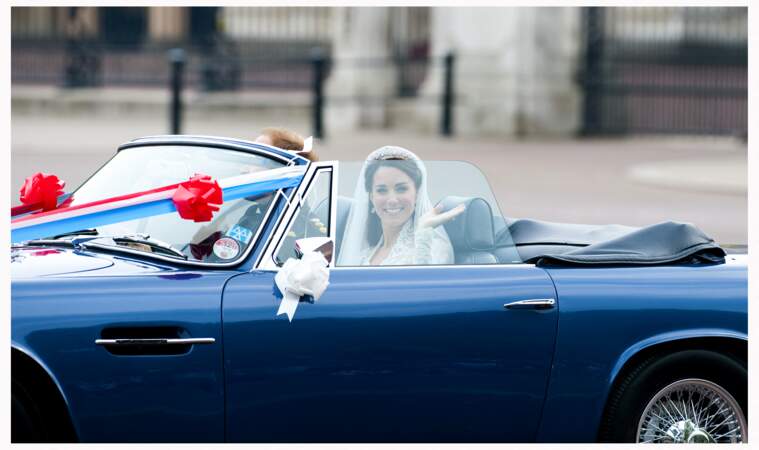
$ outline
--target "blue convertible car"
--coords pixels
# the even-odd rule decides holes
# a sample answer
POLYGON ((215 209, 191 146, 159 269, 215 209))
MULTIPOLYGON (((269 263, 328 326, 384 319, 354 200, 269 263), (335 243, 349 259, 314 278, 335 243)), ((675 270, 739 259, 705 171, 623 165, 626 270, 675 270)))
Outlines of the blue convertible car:
MULTIPOLYGON (((447 207, 464 204, 463 212, 443 225, 455 255, 450 264, 340 265, 339 257, 361 163, 310 162, 297 154, 246 141, 196 136, 158 136, 122 144, 115 156, 72 194, 70 206, 181 182, 198 171, 219 179, 286 168, 305 168, 297 185, 225 201, 210 223, 185 220, 174 214, 161 214, 16 242, 11 249, 12 289, 12 440, 20 442, 747 442, 747 256, 725 253, 695 227, 668 222, 643 228, 562 224, 503 216, 481 172, 466 162, 426 162, 429 198, 447 207), (296 241, 316 237, 334 239, 336 256, 329 259, 329 286, 319 299, 303 296, 292 321, 277 312, 283 294, 275 287, 275 275, 294 254, 296 241)), ((402 208, 388 207, 384 214, 397 214, 402 208)))

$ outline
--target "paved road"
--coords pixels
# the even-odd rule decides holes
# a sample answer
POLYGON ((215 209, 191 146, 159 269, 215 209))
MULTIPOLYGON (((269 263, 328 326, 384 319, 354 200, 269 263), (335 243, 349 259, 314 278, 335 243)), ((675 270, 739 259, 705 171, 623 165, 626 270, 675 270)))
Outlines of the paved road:
MULTIPOLYGON (((516 141, 494 138, 454 138, 449 140, 403 132, 372 131, 331 136, 316 147, 323 159, 362 160, 369 151, 382 145, 391 144, 408 147, 425 159, 470 161, 480 167, 487 176, 505 215, 577 223, 644 225, 666 220, 675 220, 695 223, 721 243, 747 243, 746 144, 735 140, 708 138, 650 138, 516 141)), ((110 157, 120 143, 138 136, 165 133, 167 124, 163 114, 147 115, 91 116, 84 115, 46 116, 38 113, 12 114, 12 133, 11 202, 17 204, 17 190, 25 177, 37 171, 56 173, 68 182, 69 187, 75 187, 110 157)), ((279 111, 264 116, 243 118, 236 114, 188 116, 185 133, 253 138, 259 129, 270 125, 285 124, 297 130, 309 130, 304 117, 289 117, 279 111)))

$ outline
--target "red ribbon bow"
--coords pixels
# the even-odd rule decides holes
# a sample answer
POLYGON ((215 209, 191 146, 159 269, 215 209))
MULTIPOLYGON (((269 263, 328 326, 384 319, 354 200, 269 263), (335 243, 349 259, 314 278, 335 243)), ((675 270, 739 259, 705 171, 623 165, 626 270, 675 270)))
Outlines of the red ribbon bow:
POLYGON ((20 201, 30 209, 41 209, 45 211, 56 209, 58 197, 63 194, 63 189, 65 182, 61 181, 57 176, 38 172, 30 177, 26 178, 25 182, 20 191, 20 201))
POLYGON ((180 217, 197 222, 206 222, 212 220, 213 212, 218 211, 220 206, 223 202, 222 190, 216 181, 212 180, 210 176, 196 173, 189 181, 180 183, 175 192, 172 199, 180 217))

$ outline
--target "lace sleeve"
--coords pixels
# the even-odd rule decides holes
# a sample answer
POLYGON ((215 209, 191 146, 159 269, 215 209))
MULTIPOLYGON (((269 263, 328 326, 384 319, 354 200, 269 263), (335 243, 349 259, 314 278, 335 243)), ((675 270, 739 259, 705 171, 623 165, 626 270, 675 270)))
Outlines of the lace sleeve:
POLYGON ((422 228, 416 230, 414 234, 415 245, 414 262, 415 265, 429 265, 452 264, 454 263, 453 249, 450 243, 447 239, 432 228, 422 228))

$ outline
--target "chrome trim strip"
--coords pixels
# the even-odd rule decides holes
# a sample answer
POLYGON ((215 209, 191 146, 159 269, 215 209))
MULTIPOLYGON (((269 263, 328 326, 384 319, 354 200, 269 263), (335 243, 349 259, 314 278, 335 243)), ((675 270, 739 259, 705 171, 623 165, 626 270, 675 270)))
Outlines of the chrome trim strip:
POLYGON ((535 264, 523 263, 497 263, 495 264, 451 264, 429 265, 395 265, 373 266, 339 266, 335 267, 335 270, 344 269, 361 270, 374 269, 396 269, 400 268, 405 269, 422 269, 439 268, 443 269, 462 268, 482 268, 487 267, 491 268, 518 267, 536 267, 535 264))
POLYGON ((330 201, 330 217, 328 237, 333 240, 333 254, 329 265, 330 269, 334 268, 336 263, 337 255, 336 228, 336 211, 338 191, 339 171, 339 161, 334 161, 332 169, 332 180, 331 178, 332 185, 332 189, 330 201))
MULTIPOLYGON (((508 267, 513 268, 519 267, 524 269, 531 268, 536 268, 535 264, 521 263, 513 263, 509 264, 500 263, 496 264, 482 264, 478 265, 474 264, 464 264, 458 265, 454 264, 440 265, 420 265, 416 266, 410 265, 367 266, 336 266, 330 270, 374 270, 378 269, 382 270, 399 269, 409 270, 436 269, 485 268, 499 269, 508 267)), ((276 272, 279 268, 273 269, 260 268, 256 270, 268 270, 276 272)))
POLYGON ((530 299, 512 302, 510 303, 504 304, 504 308, 509 309, 549 309, 555 307, 555 300, 551 298, 549 299, 530 299))
POLYGON ((119 339, 95 339, 95 345, 117 345, 121 346, 140 345, 184 345, 207 344, 211 344, 215 343, 215 338, 156 338, 140 339, 121 338, 119 339))

